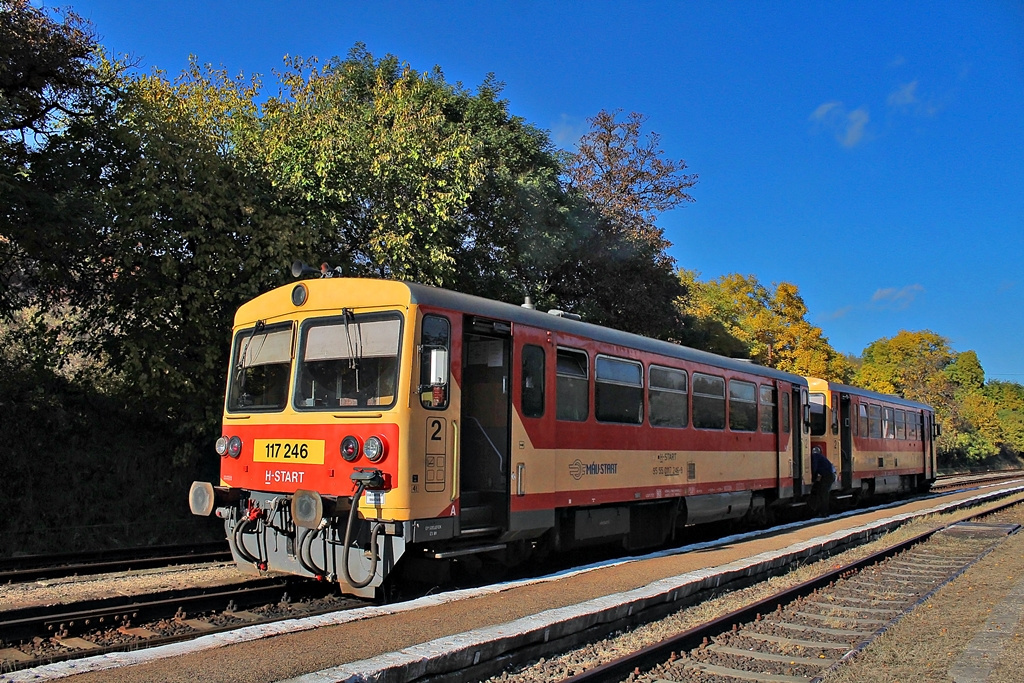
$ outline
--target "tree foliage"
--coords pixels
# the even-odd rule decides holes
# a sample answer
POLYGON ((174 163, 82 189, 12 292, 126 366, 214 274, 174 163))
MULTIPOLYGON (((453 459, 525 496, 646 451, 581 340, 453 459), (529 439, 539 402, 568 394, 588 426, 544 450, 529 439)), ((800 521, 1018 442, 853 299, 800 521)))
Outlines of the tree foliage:
POLYGON ((691 288, 691 297, 682 307, 689 323, 686 341, 726 355, 749 358, 762 365, 794 373, 844 382, 849 380, 852 369, 847 359, 832 348, 822 330, 806 320, 808 310, 796 286, 785 282, 776 284, 774 291, 764 286, 752 275, 729 274, 708 282, 697 282, 698 273, 683 270, 678 276, 691 288))
POLYGON ((956 352, 947 339, 933 332, 927 330, 917 332, 901 331, 893 337, 876 340, 863 351, 863 363, 854 380, 861 386, 886 393, 894 393, 909 399, 927 403, 935 407, 942 433, 938 440, 938 448, 948 457, 960 457, 968 461, 978 461, 1001 452, 1016 456, 1024 451, 1024 387, 1011 383, 985 383, 984 371, 974 351, 956 352))

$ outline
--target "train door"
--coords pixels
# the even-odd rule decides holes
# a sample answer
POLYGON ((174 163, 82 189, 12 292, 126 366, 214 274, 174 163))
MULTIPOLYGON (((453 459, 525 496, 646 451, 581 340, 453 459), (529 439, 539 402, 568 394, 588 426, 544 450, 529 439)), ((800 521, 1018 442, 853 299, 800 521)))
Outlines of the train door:
POLYGON ((462 441, 459 461, 460 503, 460 534, 465 535, 489 535, 507 528, 509 509, 509 466, 511 395, 510 373, 511 327, 509 323, 468 316, 464 325, 461 417, 462 421, 462 441))
POLYGON ((806 392, 795 386, 792 391, 792 398, 794 408, 791 412, 793 443, 793 471, 794 495, 802 495, 803 459, 803 452, 804 432, 806 421, 805 416, 806 392))
POLYGON ((839 418, 841 463, 841 487, 845 490, 852 488, 853 470, 853 451, 852 447, 853 423, 855 417, 852 413, 851 396, 843 392, 840 396, 840 414, 839 418))

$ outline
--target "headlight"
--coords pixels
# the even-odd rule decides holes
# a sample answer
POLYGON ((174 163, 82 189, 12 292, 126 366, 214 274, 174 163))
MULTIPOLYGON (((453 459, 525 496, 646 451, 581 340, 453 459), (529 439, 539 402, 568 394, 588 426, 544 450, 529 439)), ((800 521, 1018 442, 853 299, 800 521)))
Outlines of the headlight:
POLYGON ((383 442, 378 436, 371 436, 366 441, 363 448, 363 452, 370 461, 376 462, 383 458, 385 451, 383 442))
POLYGON ((227 447, 227 454, 234 458, 238 458, 242 449, 242 440, 237 436, 233 436, 228 440, 227 447))
POLYGON ((227 436, 222 436, 217 439, 215 446, 215 449, 218 454, 222 456, 226 455, 228 450, 228 446, 229 440, 227 436))
POLYGON ((340 451, 343 458, 347 461, 352 462, 358 458, 360 450, 360 445, 358 439, 353 436, 345 436, 341 443, 340 451))

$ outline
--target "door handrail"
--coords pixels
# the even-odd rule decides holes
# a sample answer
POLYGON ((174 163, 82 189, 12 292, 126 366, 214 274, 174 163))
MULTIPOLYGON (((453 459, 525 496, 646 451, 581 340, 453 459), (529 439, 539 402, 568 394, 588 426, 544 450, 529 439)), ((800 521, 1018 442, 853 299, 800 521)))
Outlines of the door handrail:
POLYGON ((454 502, 458 494, 459 479, 460 459, 460 452, 459 431, 457 421, 452 418, 453 434, 453 460, 452 465, 453 469, 452 486, 450 501, 454 502))

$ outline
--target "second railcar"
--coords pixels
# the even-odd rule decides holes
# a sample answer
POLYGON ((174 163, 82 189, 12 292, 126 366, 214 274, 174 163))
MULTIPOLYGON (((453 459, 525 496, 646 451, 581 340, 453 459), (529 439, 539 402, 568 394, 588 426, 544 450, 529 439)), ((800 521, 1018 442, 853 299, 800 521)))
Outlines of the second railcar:
POLYGON ((927 490, 936 478, 936 455, 934 439, 938 430, 933 409, 929 405, 816 378, 808 378, 810 392, 811 444, 819 447, 836 468, 838 478, 833 486, 836 497, 856 497, 927 490))

